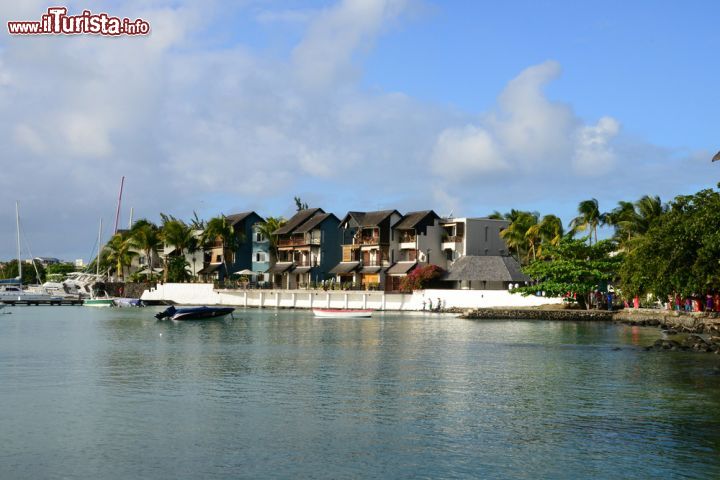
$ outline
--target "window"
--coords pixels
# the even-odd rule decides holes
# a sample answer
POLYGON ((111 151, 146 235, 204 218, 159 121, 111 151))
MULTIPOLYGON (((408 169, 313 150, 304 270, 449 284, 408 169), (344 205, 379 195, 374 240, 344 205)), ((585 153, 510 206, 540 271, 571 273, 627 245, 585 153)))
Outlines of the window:
POLYGON ((264 237, 262 233, 258 231, 255 235, 255 241, 258 242, 262 242, 264 241, 264 237))
POLYGON ((485 242, 489 241, 488 240, 488 237, 489 227, 487 226, 485 226, 485 242))
POLYGON ((266 261, 264 252, 260 252, 256 253, 256 262, 264 262, 266 261))
POLYGON ((216 258, 216 262, 220 262, 224 261, 221 259, 223 258, 222 255, 217 255, 216 258))

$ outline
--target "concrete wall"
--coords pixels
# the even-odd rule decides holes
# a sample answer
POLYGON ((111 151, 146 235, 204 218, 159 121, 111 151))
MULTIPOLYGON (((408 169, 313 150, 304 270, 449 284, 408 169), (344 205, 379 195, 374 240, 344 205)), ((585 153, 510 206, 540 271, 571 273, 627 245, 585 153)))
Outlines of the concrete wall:
POLYGON ((499 235, 500 230, 508 226, 508 221, 478 218, 465 218, 466 225, 465 242, 465 255, 508 255, 508 247, 499 235), (485 234, 487 226, 487 241, 485 234))
POLYGON ((170 284, 162 284, 151 290, 146 290, 141 297, 144 300, 169 301, 186 305, 230 305, 254 307, 321 308, 369 308, 381 310, 422 310, 424 305, 428 310, 431 302, 434 309, 440 297, 443 308, 522 307, 562 303, 562 298, 553 298, 515 295, 505 291, 479 290, 430 290, 418 291, 408 294, 356 291, 286 290, 214 290, 212 284, 170 284))

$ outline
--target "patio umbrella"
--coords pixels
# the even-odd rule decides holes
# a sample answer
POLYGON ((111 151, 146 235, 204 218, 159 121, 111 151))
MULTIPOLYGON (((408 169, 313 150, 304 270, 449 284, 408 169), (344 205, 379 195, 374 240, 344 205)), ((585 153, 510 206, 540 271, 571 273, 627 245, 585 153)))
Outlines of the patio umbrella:
POLYGON ((256 272, 253 271, 248 269, 243 269, 243 270, 236 272, 234 272, 234 274, 239 275, 256 275, 256 272))

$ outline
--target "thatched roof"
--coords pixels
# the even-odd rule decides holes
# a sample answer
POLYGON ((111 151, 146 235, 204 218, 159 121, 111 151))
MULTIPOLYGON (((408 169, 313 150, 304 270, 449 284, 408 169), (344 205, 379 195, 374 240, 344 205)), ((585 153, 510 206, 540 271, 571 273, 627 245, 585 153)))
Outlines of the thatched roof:
POLYGON ((443 280, 450 281, 492 281, 515 282, 523 282, 530 281, 530 278, 521 271, 519 263, 512 257, 506 256, 463 256, 456 260, 449 269, 443 280))
POLYGON ((720 150, 712 159, 713 163, 715 161, 720 161, 720 150))

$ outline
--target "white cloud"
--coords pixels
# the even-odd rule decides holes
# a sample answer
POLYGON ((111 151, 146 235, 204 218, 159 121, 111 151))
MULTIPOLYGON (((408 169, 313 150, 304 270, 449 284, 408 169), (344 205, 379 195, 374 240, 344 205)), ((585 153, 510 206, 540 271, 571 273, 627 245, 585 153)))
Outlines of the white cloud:
POLYGON ((609 172, 614 169, 616 162, 616 155, 610 143, 613 138, 619 133, 620 127, 618 122, 614 119, 610 117, 603 117, 593 126, 584 126, 579 129, 577 133, 577 140, 573 164, 575 170, 578 174, 590 176, 598 176, 609 172))
POLYGON ((298 77, 305 85, 314 88, 325 88, 340 80, 346 81, 354 76, 355 71, 352 65, 352 58, 359 48, 368 47, 374 37, 385 23, 399 15, 407 3, 402 0, 343 0, 338 4, 321 12, 309 26, 307 34, 293 52, 293 57, 298 77))
POLYGON ((506 170, 509 166, 502 157, 492 136, 484 129, 469 125, 461 128, 453 128, 444 130, 439 136, 432 155, 432 163, 434 172, 444 178, 456 180, 465 176, 506 170))
MULTIPOLYGON (((474 215, 551 198, 576 199, 587 194, 580 180, 588 170, 612 185, 613 195, 642 188, 637 183, 629 190, 623 179, 630 176, 656 188, 672 187, 674 177, 658 166, 674 154, 622 136, 618 120, 606 116, 595 123, 582 121, 570 106, 547 98, 542 89, 561 73, 556 61, 529 67, 508 83, 491 112, 465 113, 418 100, 400 92, 368 91, 357 81, 361 66, 357 55, 367 50, 381 33, 409 7, 402 1, 344 1, 309 16, 306 33, 286 61, 256 53, 265 50, 227 41, 210 45, 194 42, 217 19, 206 12, 205 3, 150 0, 125 13, 148 19, 153 33, 147 38, 56 37, 5 39, 0 46, 0 138, 7 160, 0 182, 0 206, 20 199, 29 229, 35 253, 70 258, 88 255, 100 216, 113 217, 119 179, 126 175, 125 205, 135 207, 135 217, 156 217, 160 211, 188 218, 193 210, 209 215, 256 207, 264 215, 288 214, 283 209, 296 193, 341 216, 346 209, 405 208, 432 208, 461 215, 474 215), (626 170, 621 178, 612 175, 619 163, 626 170), (32 189, 18 179, 34 179, 32 189)), ((0 229, 0 259, 12 256, 11 228, 0 229)), ((12 225, 11 211, 0 209, 0 225, 12 225)), ((12 18, 36 18, 12 11, 12 18)), ((219 5, 211 9, 221 16, 225 10, 219 5)))
POLYGON ((618 133, 619 123, 611 117, 604 117, 595 125, 585 125, 567 105, 549 100, 542 89, 560 74, 560 65, 552 60, 529 67, 509 82, 500 95, 495 109, 487 114, 475 125, 447 129, 440 133, 430 160, 435 172, 447 180, 472 179, 480 175, 513 169, 514 177, 535 176, 549 170, 576 168, 584 174, 589 171, 605 173, 613 162, 612 140, 618 133))

